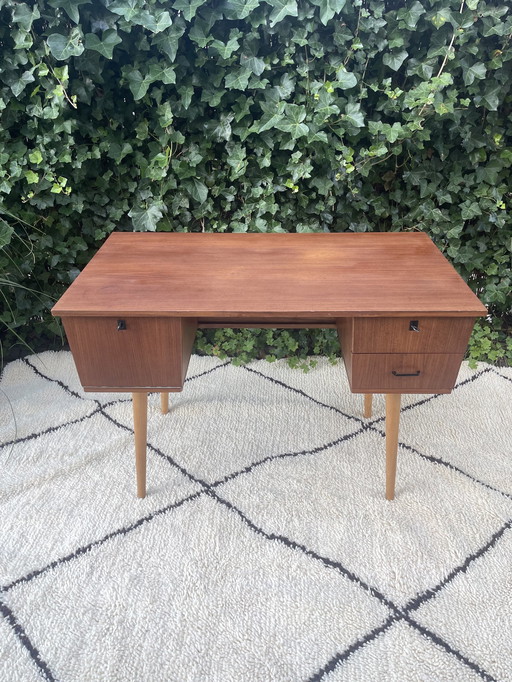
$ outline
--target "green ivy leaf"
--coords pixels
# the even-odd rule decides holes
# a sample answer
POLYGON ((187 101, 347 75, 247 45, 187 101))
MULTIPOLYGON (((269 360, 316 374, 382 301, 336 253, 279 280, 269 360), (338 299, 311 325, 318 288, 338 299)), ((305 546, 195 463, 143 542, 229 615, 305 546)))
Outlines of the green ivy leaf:
POLYGON ((24 175, 29 185, 30 184, 35 184, 39 182, 39 175, 31 170, 29 170, 24 172, 24 175))
POLYGON ((133 21, 133 20, 140 11, 139 4, 137 0, 116 0, 113 2, 108 4, 107 7, 110 12, 123 16, 126 21, 129 22, 133 21))
POLYGON ((344 117, 347 122, 354 127, 361 128, 365 126, 364 120, 364 116, 360 109, 360 103, 352 103, 348 102, 346 106, 345 111, 345 115, 344 117))
POLYGON ((357 84, 357 79, 354 73, 349 72, 343 67, 342 67, 336 71, 336 80, 333 85, 342 89, 349 89, 353 87, 357 84))
POLYGON ((447 21, 451 21, 452 17, 451 12, 449 8, 443 8, 433 14, 430 18, 430 20, 435 27, 437 29, 441 28, 447 21))
POLYGON ((463 79, 465 85, 471 85, 475 79, 484 79, 487 71, 485 66, 481 61, 470 66, 465 68, 463 67, 463 79))
POLYGON ((396 122, 391 125, 387 124, 383 125, 383 133, 388 141, 392 143, 396 141, 400 137, 404 137, 404 131, 403 127, 399 122, 396 122))
POLYGON ((164 206, 162 202, 155 202, 146 208, 138 207, 134 207, 128 212, 128 216, 131 217, 134 231, 155 231, 158 223, 163 215, 163 210, 164 206))
POLYGON ((387 53, 383 56, 383 63, 391 68, 392 70, 397 71, 402 65, 405 60, 408 56, 408 53, 404 50, 396 53, 391 52, 387 53))
POLYGON ((261 0, 227 0, 226 5, 226 11, 229 15, 229 18, 244 19, 250 15, 260 4, 261 0))
POLYGON ((325 26, 332 20, 334 16, 340 12, 344 7, 346 3, 346 0, 311 0, 313 4, 320 8, 320 19, 321 23, 325 26))
POLYGON ((137 22, 141 25, 154 33, 160 33, 172 25, 172 20, 168 11, 160 10, 156 10, 153 14, 146 10, 137 13, 136 18, 137 22))
POLYGON ((225 147, 228 151, 227 162, 231 169, 230 178, 234 179, 243 175, 247 166, 246 154, 246 150, 240 143, 231 143, 225 147))
POLYGON ((12 236, 14 232, 13 228, 4 220, 0 218, 0 248, 3 248, 9 244, 12 236))
MULTIPOLYGON (((210 26, 206 21, 196 18, 188 34, 189 38, 200 48, 203 49, 214 40, 212 35, 209 34, 210 26)), ((225 44, 220 41, 214 41, 222 46, 225 44)))
POLYGON ((182 107, 186 110, 189 108, 194 91, 194 87, 191 85, 185 85, 178 88, 177 90, 180 97, 180 103, 182 107))
POLYGON ((166 101, 157 108, 158 119, 159 123, 162 128, 168 128, 172 124, 174 116, 173 111, 171 105, 169 101, 166 101))
MULTIPOLYGON (((319 94, 319 96, 315 104, 315 112, 319 114, 320 118, 326 119, 330 116, 334 114, 338 114, 340 111, 339 107, 335 104, 333 104, 334 98, 332 94, 328 92, 324 89, 322 89, 319 94)), ((318 123, 322 121, 317 121, 318 123)))
POLYGON ((265 69, 265 64, 264 60, 256 56, 252 51, 248 49, 244 49, 240 56, 240 63, 242 67, 247 68, 254 73, 257 77, 261 75, 265 69))
POLYGON ((502 91, 502 87, 498 84, 493 84, 489 86, 484 95, 475 96, 474 101, 477 106, 483 106, 487 109, 491 111, 496 111, 498 107, 501 100, 502 91))
POLYGON ((298 16, 298 8, 296 0, 269 0, 269 4, 273 7, 270 17, 270 26, 273 27, 287 16, 298 16))
POLYGON ((200 181, 196 178, 191 178, 183 181, 183 186, 193 199, 194 199, 200 204, 204 203, 208 195, 208 188, 200 181))
POLYGON ((406 28, 411 29, 411 30, 415 28, 418 21, 421 16, 426 13, 426 11, 419 1, 415 0, 411 7, 407 7, 399 9, 397 13, 397 17, 399 21, 403 22, 406 28))
POLYGON ((82 42, 82 36, 79 29, 75 28, 71 32, 68 37, 60 34, 51 34, 46 41, 53 57, 58 60, 63 61, 72 56, 80 56, 83 52, 85 48, 82 42))
POLYGON ((27 32, 31 31, 32 24, 34 20, 40 18, 40 13, 37 5, 31 9, 24 3, 14 4, 12 17, 13 22, 19 24, 22 29, 27 32))
POLYGON ((217 141, 226 140, 224 141, 229 141, 232 135, 231 121, 234 117, 233 114, 221 114, 220 121, 216 125, 214 124, 212 125, 213 131, 212 130, 214 136, 217 141))
POLYGON ((38 164, 43 160, 43 157, 39 149, 37 149, 30 153, 29 154, 29 159, 31 163, 38 164))
POLYGON ((21 49, 28 50, 32 47, 33 43, 33 38, 31 33, 22 29, 18 30, 14 30, 12 33, 12 36, 15 42, 15 49, 17 50, 21 49))
POLYGON ((113 159, 119 164, 125 156, 133 151, 131 144, 125 142, 121 144, 117 143, 110 144, 107 155, 108 157, 113 159))
POLYGON ((33 73, 33 68, 24 72, 23 73, 20 78, 11 83, 10 87, 15 97, 18 97, 24 90, 28 83, 33 82, 35 79, 33 73))
POLYGON ((172 84, 176 83, 176 75, 173 67, 166 67, 159 63, 157 64, 151 64, 148 71, 146 78, 152 82, 156 81, 160 81, 166 84, 172 84))
POLYGON ((116 45, 122 43, 122 40, 115 29, 109 29, 103 32, 101 41, 96 34, 89 33, 85 35, 85 48, 94 50, 100 53, 104 57, 108 59, 113 59, 113 51, 116 45))
POLYGON ((473 218, 482 214, 482 212, 478 202, 472 202, 468 200, 464 202, 461 206, 461 216, 463 220, 469 220, 473 218))
POLYGON ((278 121, 275 125, 276 128, 284 132, 290 133, 293 140, 308 134, 309 130, 308 126, 303 123, 306 116, 306 108, 302 105, 286 104, 284 109, 285 117, 278 121))
POLYGON ((155 45, 162 52, 167 55, 171 63, 175 61, 180 39, 185 32, 186 26, 184 19, 179 16, 175 20, 171 27, 164 32, 159 33, 152 38, 152 45, 155 45))
POLYGON ((79 5, 89 4, 92 0, 49 0, 49 4, 51 7, 63 9, 68 15, 72 21, 76 24, 80 23, 79 5))
POLYGON ((247 89, 248 84, 251 73, 250 69, 240 68, 239 70, 235 70, 230 72, 225 78, 225 87, 228 89, 232 89, 243 90, 247 89))
POLYGON ((129 72, 126 76, 130 89, 133 95, 135 100, 139 100, 146 94, 149 87, 151 83, 151 79, 142 76, 141 72, 135 69, 129 72))
POLYGON ((204 4, 204 0, 175 0, 172 6, 176 10, 181 12, 185 20, 189 22, 193 19, 199 7, 204 4))
POLYGON ((284 112, 285 102, 279 102, 277 106, 270 111, 266 112, 260 120, 255 122, 249 132, 261 133, 277 126, 282 120, 284 116, 284 112))
POLYGON ((502 171, 504 166, 498 159, 492 159, 489 163, 484 166, 477 168, 476 175, 478 183, 485 182, 492 186, 496 185, 500 171, 502 171))
POLYGON ((289 74, 285 73, 281 78, 278 84, 274 86, 275 90, 277 94, 280 99, 287 99, 291 96, 295 89, 296 80, 289 74))
POLYGON ((211 44, 211 48, 212 48, 220 55, 222 59, 229 59, 235 51, 239 49, 238 35, 229 38, 227 43, 225 43, 220 40, 215 39, 211 44))
POLYGON ((327 195, 332 188, 334 184, 332 180, 328 177, 324 176, 314 177, 312 181, 311 179, 311 184, 318 189, 318 192, 323 195, 327 195))

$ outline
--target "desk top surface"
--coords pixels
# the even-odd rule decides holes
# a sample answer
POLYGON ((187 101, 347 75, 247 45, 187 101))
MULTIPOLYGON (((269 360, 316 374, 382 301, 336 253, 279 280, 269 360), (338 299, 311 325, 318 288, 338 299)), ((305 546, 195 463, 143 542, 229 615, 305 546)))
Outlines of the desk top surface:
POLYGON ((411 315, 478 316, 486 314, 485 308, 429 238, 423 233, 224 234, 204 233, 119 233, 112 234, 54 307, 52 313, 60 316, 171 315, 202 318, 237 319, 307 318, 313 320, 352 316, 411 315))

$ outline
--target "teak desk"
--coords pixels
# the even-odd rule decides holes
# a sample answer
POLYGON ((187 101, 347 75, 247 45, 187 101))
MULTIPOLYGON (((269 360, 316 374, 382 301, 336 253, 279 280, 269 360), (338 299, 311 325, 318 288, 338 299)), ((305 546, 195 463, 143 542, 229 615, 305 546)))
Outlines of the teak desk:
POLYGON ((394 498, 401 393, 450 393, 454 385, 475 319, 487 311, 425 233, 412 233, 258 234, 113 233, 53 308, 53 315, 61 316, 84 391, 132 392, 133 400, 138 497, 146 497, 147 394, 151 391, 162 392, 162 411, 167 412, 168 392, 182 391, 197 327, 332 327, 338 330, 351 391, 365 394, 365 416, 371 416, 371 393, 386 393, 386 499, 394 498))

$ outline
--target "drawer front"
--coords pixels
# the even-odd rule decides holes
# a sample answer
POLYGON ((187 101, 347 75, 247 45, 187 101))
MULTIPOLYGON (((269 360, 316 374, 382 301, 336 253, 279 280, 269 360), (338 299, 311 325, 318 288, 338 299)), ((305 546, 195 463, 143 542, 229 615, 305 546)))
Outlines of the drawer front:
POLYGON ((102 391, 115 390, 125 391, 148 388, 167 388, 181 390, 183 384, 194 337, 195 322, 179 318, 149 318, 71 317, 62 319, 81 382, 85 389, 102 391))
POLYGON ((379 354, 351 354, 349 378, 352 392, 383 393, 449 393, 455 385, 463 354, 427 354, 381 353, 379 354))
POLYGON ((463 318, 405 317, 403 318, 354 318, 353 343, 352 349, 354 353, 465 353, 474 322, 474 318, 463 318))

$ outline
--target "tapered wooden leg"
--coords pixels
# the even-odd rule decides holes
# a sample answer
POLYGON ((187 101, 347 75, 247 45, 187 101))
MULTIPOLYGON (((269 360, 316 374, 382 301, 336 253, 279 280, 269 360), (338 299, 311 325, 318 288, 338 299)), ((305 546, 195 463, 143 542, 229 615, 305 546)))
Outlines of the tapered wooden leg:
POLYGON ((136 467, 137 489, 137 498, 143 498, 146 496, 146 458, 147 436, 147 402, 148 394, 145 392, 132 394, 135 438, 135 455, 136 467))
POLYGON ((372 404, 373 394, 365 394, 364 397, 364 417, 369 419, 372 415, 372 404))
POLYGON ((167 392, 162 392, 161 395, 161 413, 163 414, 167 414, 169 409, 169 393, 167 392))
POLYGON ((395 486, 398 442, 401 394, 386 394, 386 500, 393 500, 395 495, 395 486))

